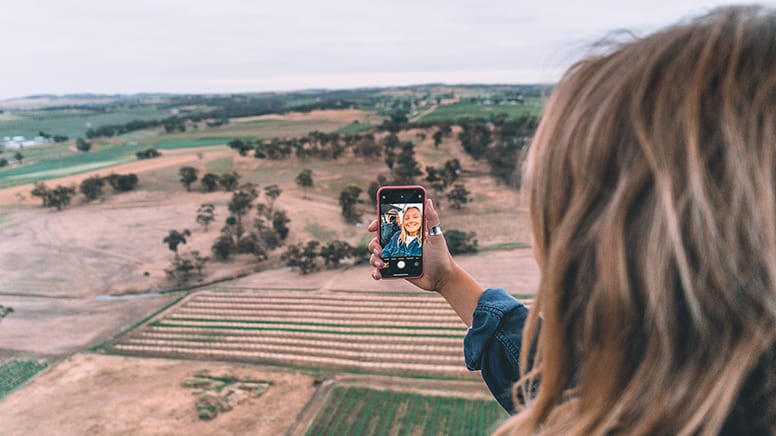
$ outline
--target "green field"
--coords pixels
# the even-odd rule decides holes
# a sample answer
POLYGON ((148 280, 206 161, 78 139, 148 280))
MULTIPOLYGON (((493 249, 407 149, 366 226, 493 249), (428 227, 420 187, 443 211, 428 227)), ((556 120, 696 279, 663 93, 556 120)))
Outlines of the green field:
POLYGON ((417 122, 444 121, 455 121, 461 118, 483 118, 487 119, 491 116, 501 113, 506 113, 509 115, 508 120, 514 120, 524 115, 533 115, 538 116, 542 108, 542 99, 538 98, 527 98, 525 103, 514 105, 485 105, 478 102, 462 101, 452 104, 439 106, 432 112, 420 118, 417 122))
POLYGON ((161 140, 156 143, 156 148, 161 149, 169 150, 173 149, 188 148, 202 147, 225 144, 235 138, 229 137, 197 137, 195 138, 173 138, 161 140))
POLYGON ((418 394, 375 390, 357 387, 335 387, 332 391, 307 432, 307 436, 354 434, 385 435, 480 435, 490 434, 498 423, 508 416, 495 400, 468 400, 463 398, 428 396, 418 394))
POLYGON ((354 134, 370 130, 374 128, 374 126, 366 123, 358 123, 354 122, 333 132, 333 133, 346 134, 354 134))
POLYGON ((123 107, 109 108, 104 112, 85 109, 68 109, 25 111, 8 111, 0 121, 0 138, 7 136, 23 136, 29 139, 35 137, 41 131, 51 134, 67 135, 72 140, 78 137, 84 137, 87 129, 113 124, 122 124, 135 120, 147 120, 162 119, 172 116, 169 110, 158 108, 155 104, 136 107, 123 107))
POLYGON ((114 146, 91 152, 64 155, 60 158, 55 158, 8 168, 0 169, 0 188, 3 188, 36 181, 47 180, 85 172, 107 167, 122 163, 136 160, 135 153, 139 147, 127 146, 114 146))
POLYGON ((22 360, 13 359, 0 362, 0 399, 1 399, 23 384, 40 371, 47 367, 47 363, 34 360, 22 360))

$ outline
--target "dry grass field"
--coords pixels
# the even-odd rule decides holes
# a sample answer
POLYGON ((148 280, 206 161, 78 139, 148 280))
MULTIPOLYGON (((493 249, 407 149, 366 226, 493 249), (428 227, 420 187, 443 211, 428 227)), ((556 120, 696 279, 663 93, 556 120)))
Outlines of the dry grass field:
MULTIPOLYGON (((370 238, 363 225, 355 226, 343 221, 337 200, 340 190, 351 183, 365 188, 386 165, 349 156, 333 161, 288 159, 276 161, 242 157, 222 146, 176 149, 157 159, 145 160, 49 181, 48 186, 74 184, 93 174, 136 173, 140 181, 136 192, 109 195, 89 204, 79 197, 64 211, 45 210, 29 194, 29 184, 0 190, 0 305, 14 307, 14 312, 0 322, 0 356, 38 355, 53 363, 41 375, 0 402, 1 434, 279 434, 292 426, 298 415, 311 422, 311 409, 299 415, 316 390, 310 374, 320 368, 328 374, 369 372, 357 382, 367 386, 394 372, 371 368, 399 348, 417 359, 397 360, 396 368, 425 362, 415 350, 418 342, 373 340, 359 332, 351 356, 368 349, 376 351, 374 357, 349 364, 325 349, 339 347, 328 331, 310 337, 276 334, 266 341, 243 335, 236 328, 219 336, 225 344, 216 353, 191 346, 213 335, 212 331, 182 332, 173 325, 205 319, 228 324, 235 316, 240 328, 284 324, 286 331, 299 330, 299 319, 313 316, 306 312, 279 314, 295 306, 289 295, 310 294, 307 304, 318 320, 305 323, 336 330, 350 316, 336 308, 344 304, 362 310, 369 305, 377 318, 379 306, 392 309, 379 320, 364 320, 356 325, 404 323, 407 332, 430 314, 412 309, 412 302, 428 302, 440 319, 428 318, 422 328, 450 328, 442 359, 450 358, 449 369, 440 372, 424 367, 414 373, 435 378, 462 378, 465 388, 452 384, 448 392, 466 392, 472 386, 487 398, 481 382, 463 369, 460 341, 466 329, 438 296, 421 293, 406 281, 373 281, 368 266, 347 267, 304 275, 285 267, 280 260, 282 248, 260 263, 247 254, 227 263, 212 261, 205 266, 203 282, 191 283, 202 288, 182 292, 164 275, 173 255, 161 241, 171 229, 190 229, 192 234, 182 251, 197 250, 207 255, 228 212, 229 192, 202 193, 198 182, 187 193, 178 180, 178 168, 189 164, 201 172, 234 170, 261 187, 276 183, 283 190, 274 207, 285 210, 291 220, 288 242, 341 239, 358 246, 370 238), (203 368, 274 381, 266 394, 246 402, 213 422, 197 421, 191 393, 181 389, 182 379, 203 368), (203 203, 215 204, 216 220, 207 231, 195 222, 196 210, 203 203), (293 181, 302 168, 312 169, 316 185, 305 193, 293 181), (85 352, 102 343, 107 351, 134 356, 111 356, 85 352), (304 349, 320 348, 320 353, 295 354, 297 350, 284 342, 292 339, 304 349), (245 297, 228 302, 209 301, 218 296, 245 297), (171 346, 174 350, 137 348, 171 346), (257 354, 234 355, 250 349, 257 354), (213 363, 213 359, 243 363, 213 363)), ((515 294, 532 296, 538 283, 538 271, 529 249, 502 250, 498 247, 530 242, 529 222, 518 192, 508 190, 486 174, 486 166, 469 158, 452 138, 437 148, 411 131, 402 133, 402 140, 415 140, 421 168, 458 157, 468 174, 463 179, 474 201, 457 211, 438 198, 444 228, 476 233, 480 246, 492 249, 456 259, 485 286, 502 287, 515 294)), ((269 129, 266 134, 286 132, 290 125, 347 124, 356 119, 371 123, 363 111, 326 112, 234 120, 239 129, 269 129)), ((364 194, 361 208, 365 224, 376 216, 364 194)))

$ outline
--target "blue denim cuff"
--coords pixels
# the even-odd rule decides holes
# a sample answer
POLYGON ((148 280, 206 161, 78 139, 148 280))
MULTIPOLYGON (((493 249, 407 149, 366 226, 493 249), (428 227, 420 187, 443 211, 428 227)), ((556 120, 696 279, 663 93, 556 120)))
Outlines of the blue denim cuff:
POLYGON ((493 288, 484 291, 480 298, 473 314, 473 322, 464 339, 464 352, 466 365, 469 370, 481 370, 483 354, 487 352, 490 343, 497 336, 500 343, 506 353, 517 359, 520 351, 520 340, 522 336, 522 331, 528 311, 524 305, 503 289, 493 288), (501 326, 505 314, 515 311, 510 317, 509 325, 501 326), (500 327, 508 330, 507 334, 502 334, 500 327))

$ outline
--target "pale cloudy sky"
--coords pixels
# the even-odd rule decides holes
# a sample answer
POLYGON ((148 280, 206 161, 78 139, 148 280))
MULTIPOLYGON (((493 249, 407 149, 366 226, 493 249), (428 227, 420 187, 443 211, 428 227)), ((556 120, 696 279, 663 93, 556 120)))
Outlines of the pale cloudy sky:
POLYGON ((701 14, 727 2, 694 0, 589 1, 517 0, 318 0, 3 0, 0 30, 0 99, 36 94, 168 92, 179 93, 240 92, 397 85, 437 82, 454 83, 531 83, 556 81, 561 71, 610 30, 627 29, 642 34, 690 16, 701 14))

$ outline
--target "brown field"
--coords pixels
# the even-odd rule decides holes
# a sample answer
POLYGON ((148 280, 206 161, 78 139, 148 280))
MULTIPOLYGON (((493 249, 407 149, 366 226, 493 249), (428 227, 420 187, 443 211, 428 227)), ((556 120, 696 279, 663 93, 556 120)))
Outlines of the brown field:
MULTIPOLYGON (((315 159, 272 161, 240 156, 215 146, 199 158, 203 148, 176 151, 162 157, 47 182, 48 185, 77 183, 93 174, 137 172, 140 180, 137 192, 107 195, 102 200, 85 204, 79 195, 70 207, 58 212, 41 208, 29 195, 30 185, 0 190, 0 303, 16 310, 0 322, 0 356, 27 355, 43 356, 53 362, 101 343, 118 344, 146 329, 148 324, 125 335, 120 333, 185 295, 184 291, 158 294, 177 289, 164 273, 173 255, 161 241, 171 229, 191 229, 192 235, 180 251, 198 250, 207 255, 227 213, 228 192, 203 193, 198 183, 187 193, 178 181, 178 169, 184 165, 195 166, 202 174, 218 163, 242 173, 242 181, 256 182, 262 187, 275 183, 284 191, 275 204, 291 217, 289 242, 341 239, 363 245, 370 237, 364 227, 344 223, 337 200, 340 189, 352 184, 364 187, 380 173, 386 174, 385 164, 346 157, 330 163, 315 159), (203 202, 216 205, 216 220, 207 231, 195 223, 196 210, 203 202), (303 167, 314 170, 315 186, 305 193, 293 181, 303 167), (124 298, 105 299, 105 295, 124 298)), ((52 367, 0 403, 1 434, 88 434, 93 433, 152 434, 279 434, 289 427, 315 390, 310 376, 274 367, 216 363, 212 359, 237 360, 228 356, 186 355, 187 361, 97 355, 77 354, 52 367), (203 368, 277 381, 267 393, 208 423, 196 421, 190 392, 181 389, 181 379, 203 368)), ((437 198, 444 228, 476 233, 481 247, 531 242, 527 214, 518 195, 484 174, 488 168, 468 157, 452 138, 435 150, 430 136, 421 142, 416 132, 404 132, 401 139, 418 142, 417 158, 423 168, 456 157, 467 171, 463 179, 474 201, 459 211, 451 209, 444 198, 437 198)), ((192 283, 203 287, 153 319, 161 319, 185 309, 198 296, 213 291, 232 293, 305 289, 324 298, 350 290, 362 295, 416 291, 407 281, 372 281, 369 266, 348 267, 305 275, 282 266, 279 249, 261 264, 245 254, 228 263, 210 261, 206 266, 204 281, 192 283)), ((533 295, 540 278, 530 249, 493 250, 456 258, 484 287, 503 287, 514 294, 533 295)), ((347 124, 365 114, 346 111, 285 115, 279 121, 303 121, 309 118, 347 124)), ((364 194, 362 208, 365 224, 376 216, 364 194)), ((359 383, 385 379, 379 374, 360 379, 359 383)), ((285 366, 316 367, 302 362, 285 362, 285 366)), ((482 383, 474 383, 482 396, 482 383)))

